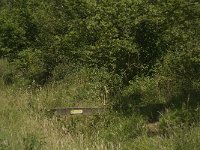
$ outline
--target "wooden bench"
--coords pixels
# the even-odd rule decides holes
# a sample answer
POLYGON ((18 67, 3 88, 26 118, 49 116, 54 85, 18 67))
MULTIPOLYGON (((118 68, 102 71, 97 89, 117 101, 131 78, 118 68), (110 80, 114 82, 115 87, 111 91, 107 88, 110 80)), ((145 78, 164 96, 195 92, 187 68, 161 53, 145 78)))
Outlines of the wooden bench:
POLYGON ((96 108, 92 107, 94 108, 80 107, 69 107, 65 108, 55 108, 48 110, 51 112, 55 115, 57 116, 70 115, 94 115, 103 114, 101 113, 105 112, 105 108, 96 108))

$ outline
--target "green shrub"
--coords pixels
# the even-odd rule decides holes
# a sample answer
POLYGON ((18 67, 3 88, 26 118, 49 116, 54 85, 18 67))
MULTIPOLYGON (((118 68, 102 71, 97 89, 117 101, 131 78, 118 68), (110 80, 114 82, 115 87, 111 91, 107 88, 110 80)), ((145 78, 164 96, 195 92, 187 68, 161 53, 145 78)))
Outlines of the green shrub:
POLYGON ((0 59, 0 80, 1 84, 10 85, 14 83, 15 81, 13 68, 8 62, 6 59, 0 59))
POLYGON ((180 128, 184 128, 184 126, 189 127, 187 126, 192 126, 196 124, 199 124, 199 107, 197 104, 196 108, 189 106, 191 105, 186 104, 182 104, 181 107, 177 108, 177 107, 167 109, 160 117, 159 122, 160 131, 164 133, 162 134, 173 134, 170 132, 176 132, 176 130, 180 128))

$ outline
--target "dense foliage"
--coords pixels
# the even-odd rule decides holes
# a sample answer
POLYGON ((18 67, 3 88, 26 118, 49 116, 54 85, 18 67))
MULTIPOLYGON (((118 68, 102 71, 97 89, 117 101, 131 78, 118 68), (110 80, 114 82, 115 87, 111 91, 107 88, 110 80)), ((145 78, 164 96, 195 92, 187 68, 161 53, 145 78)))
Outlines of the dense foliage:
POLYGON ((167 108, 173 100, 182 103, 188 100, 195 104, 199 101, 197 97, 200 93, 200 46, 198 41, 200 40, 200 5, 198 0, 171 0, 167 1, 133 0, 104 0, 100 1, 94 0, 62 0, 58 1, 50 0, 41 1, 33 0, 5 0, 0 2, 0 54, 2 58, 6 58, 10 63, 12 70, 7 72, 4 78, 8 83, 12 83, 14 80, 24 84, 44 84, 51 81, 59 81, 79 70, 85 70, 94 77, 89 77, 91 82, 95 84, 101 83, 102 86, 98 86, 100 90, 104 87, 108 87, 110 96, 115 98, 117 90, 121 98, 114 102, 114 107, 119 108, 119 105, 123 105, 126 109, 134 104, 146 104, 165 103, 167 108))
POLYGON ((0 111, 0 149, 126 149, 199 149, 200 130, 199 126, 200 118, 200 6, 199 0, 87 0, 0 0, 0 102, 1 106, 0 111), (52 117, 48 110, 55 107, 67 107, 106 107, 106 114, 98 116, 88 116, 52 117))

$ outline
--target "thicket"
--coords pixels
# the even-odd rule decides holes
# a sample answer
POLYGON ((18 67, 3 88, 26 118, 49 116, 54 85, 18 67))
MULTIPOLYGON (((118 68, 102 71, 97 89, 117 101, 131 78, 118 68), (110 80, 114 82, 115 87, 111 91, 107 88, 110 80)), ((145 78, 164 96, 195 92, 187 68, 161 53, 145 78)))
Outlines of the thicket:
POLYGON ((1 57, 5 58, 12 64, 13 68, 9 75, 12 74, 14 79, 20 79, 22 83, 30 84, 34 83, 39 84, 43 84, 53 80, 59 81, 69 74, 82 68, 87 68, 106 71, 111 76, 118 76, 121 86, 126 88, 124 95, 148 95, 149 91, 152 101, 160 99, 169 99, 179 94, 189 95, 194 92, 199 93, 200 49, 199 43, 200 23, 200 3, 196 0, 189 1, 183 0, 158 1, 136 0, 123 0, 119 1, 107 0, 103 1, 89 0, 74 1, 70 0, 54 1, 49 0, 41 1, 30 0, 8 1, 1 1, 0 14, 0 51, 1 57))
POLYGON ((48 0, 0 0, 0 104, 5 107, 0 108, 1 128, 0 133, 0 148, 9 149, 19 147, 19 149, 40 149, 44 148, 65 149, 81 148, 102 149, 150 149, 182 149, 199 149, 199 144, 200 98, 200 4, 198 0, 170 0, 166 1, 158 0, 62 0, 58 1, 48 0), (100 116, 59 118, 49 117, 46 111, 51 108, 65 106, 95 106, 104 107, 113 108, 105 115, 100 116), (58 138, 61 144, 57 143, 58 138), (95 133, 95 141, 93 138, 95 133))
POLYGON ((11 84, 15 82, 19 85, 31 85, 35 87, 45 86, 46 84, 64 83, 67 90, 72 84, 71 93, 76 93, 70 96, 70 91, 63 91, 63 86, 58 94, 58 101, 55 101, 50 104, 46 103, 47 107, 60 106, 65 104, 64 96, 69 95, 73 102, 73 105, 101 105, 105 98, 107 104, 124 116, 129 117, 136 112, 149 119, 149 122, 154 122, 159 120, 164 133, 169 127, 173 129, 173 125, 188 122, 198 122, 199 118, 200 74, 200 4, 198 0, 170 0, 166 1, 156 0, 122 0, 118 1, 114 0, 41 0, 0 0, 0 58, 8 60, 10 69, 0 68, 0 72, 5 84, 11 84), (3 69, 7 71, 1 71, 3 69))

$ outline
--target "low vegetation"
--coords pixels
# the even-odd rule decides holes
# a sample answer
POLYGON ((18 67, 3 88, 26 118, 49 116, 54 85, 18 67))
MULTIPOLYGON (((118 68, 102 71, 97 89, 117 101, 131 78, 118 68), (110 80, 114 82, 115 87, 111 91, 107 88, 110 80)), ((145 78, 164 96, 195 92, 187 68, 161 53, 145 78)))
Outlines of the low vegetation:
MULTIPOLYGON (((64 82, 57 84, 52 84, 42 87, 19 87, 15 85, 5 86, 1 77, 1 83, 0 100, 1 104, 0 113, 0 149, 24 149, 28 150, 37 149, 97 149, 101 150, 108 149, 142 149, 140 150, 149 149, 170 149, 198 149, 199 147, 200 134, 199 119, 199 108, 191 110, 187 104, 178 109, 173 107, 169 108, 164 112, 160 112, 159 120, 151 123, 149 121, 150 114, 152 110, 145 110, 148 108, 142 108, 139 111, 136 107, 130 114, 123 114, 126 112, 117 111, 107 104, 104 106, 103 92, 99 93, 93 91, 92 96, 95 92, 95 97, 90 97, 90 87, 86 94, 84 87, 88 82, 81 82, 78 80, 67 80, 70 82, 64 82), (98 98, 101 103, 96 102, 95 106, 111 108, 104 114, 95 116, 64 116, 56 117, 49 113, 48 109, 60 106, 77 106, 76 104, 88 106, 93 106, 95 102, 93 98, 98 98), (74 98, 82 98, 81 100, 74 98), (82 89, 78 92, 79 88, 82 89)), ((6 62, 1 60, 1 66, 5 66, 6 62)), ((91 80, 89 85, 92 87, 93 85, 91 80)), ((76 77, 80 80, 80 75, 76 77)), ((156 105, 154 109, 157 109, 156 105)))

